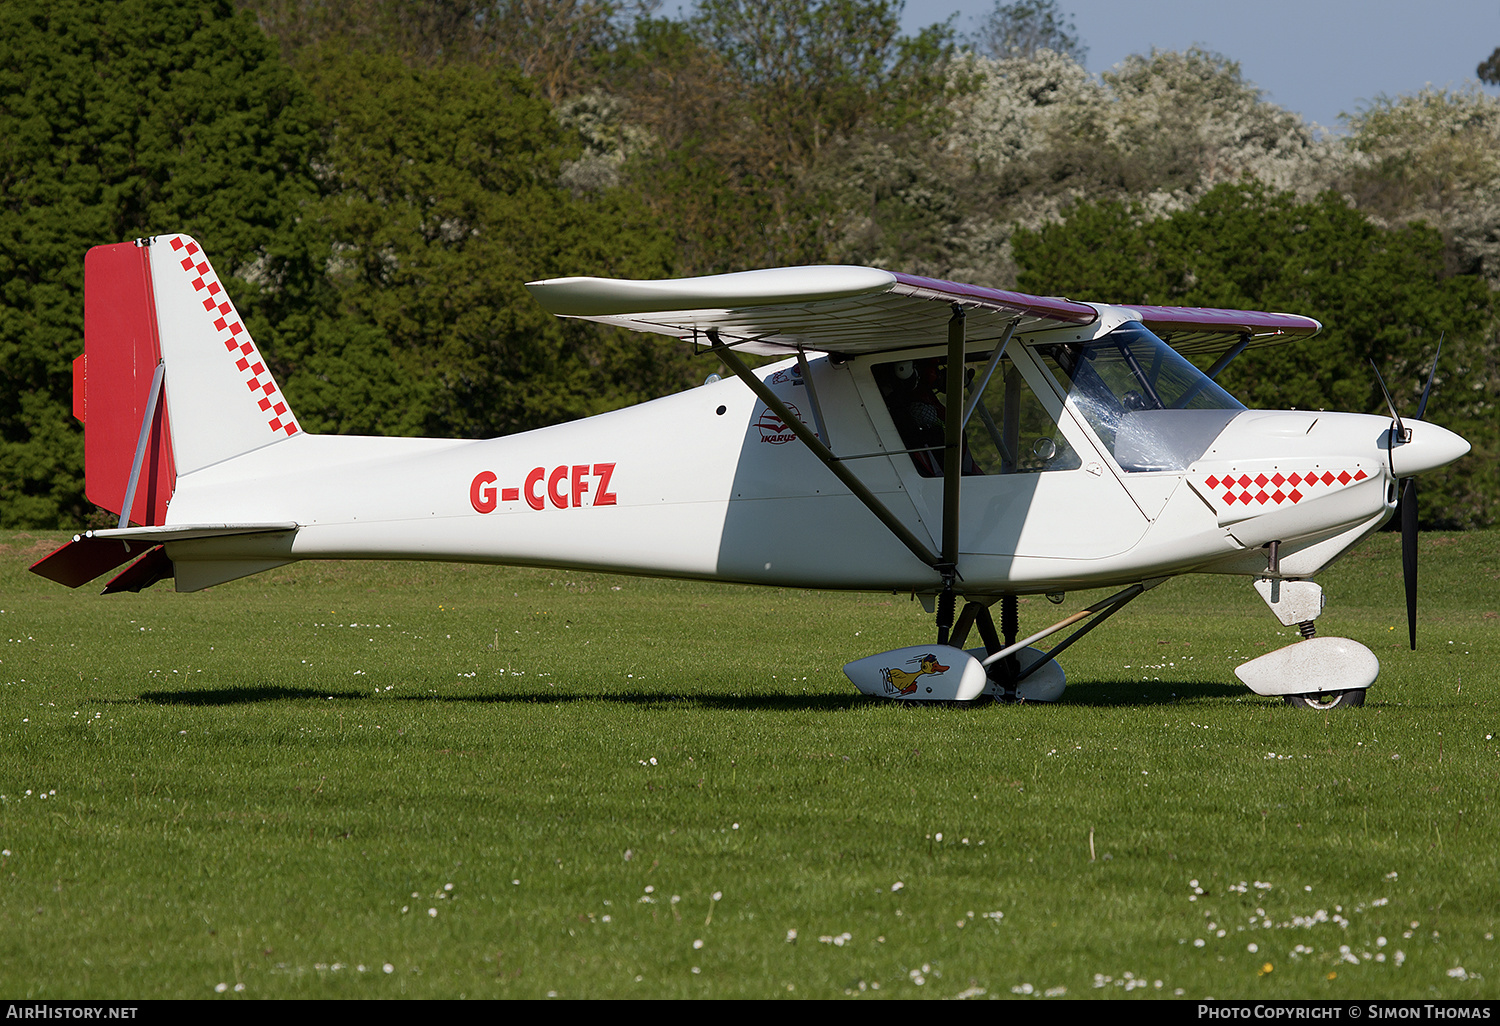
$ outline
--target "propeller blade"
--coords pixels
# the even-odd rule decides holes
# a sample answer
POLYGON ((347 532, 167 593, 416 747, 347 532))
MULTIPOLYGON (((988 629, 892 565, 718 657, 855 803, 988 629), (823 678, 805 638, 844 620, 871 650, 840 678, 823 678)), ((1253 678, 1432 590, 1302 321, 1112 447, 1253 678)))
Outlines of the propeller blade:
POLYGON ((1396 410, 1392 399, 1375 362, 1371 359, 1371 364, 1377 376, 1377 382, 1380 387, 1392 417, 1396 437, 1404 437, 1404 426, 1399 415, 1396 410))
POLYGON ((1415 419, 1421 420, 1424 416, 1435 374, 1441 352, 1441 339, 1426 383, 1421 397, 1415 419))
POLYGON ((1401 513, 1402 560, 1407 609, 1410 643, 1412 651, 1416 649, 1417 538, 1417 506, 1415 478, 1405 478, 1402 483, 1402 490, 1400 499, 1401 513))

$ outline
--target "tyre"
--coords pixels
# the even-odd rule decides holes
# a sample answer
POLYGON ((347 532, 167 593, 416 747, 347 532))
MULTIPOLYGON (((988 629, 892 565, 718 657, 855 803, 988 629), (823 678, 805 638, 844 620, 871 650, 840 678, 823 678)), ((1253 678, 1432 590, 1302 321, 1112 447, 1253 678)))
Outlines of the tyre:
POLYGON ((1284 695, 1285 703, 1293 707, 1317 710, 1326 710, 1361 707, 1365 704, 1366 689, 1300 695, 1284 695))

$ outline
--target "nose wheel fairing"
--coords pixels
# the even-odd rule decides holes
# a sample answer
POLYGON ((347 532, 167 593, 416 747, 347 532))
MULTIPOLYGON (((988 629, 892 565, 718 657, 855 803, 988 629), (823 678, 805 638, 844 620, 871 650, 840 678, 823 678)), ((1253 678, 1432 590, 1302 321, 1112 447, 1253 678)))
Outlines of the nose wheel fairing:
POLYGON ((1260 695, 1314 699, 1368 689, 1379 675, 1379 661, 1369 648, 1351 639, 1325 636, 1309 638, 1266 654, 1237 667, 1235 673, 1242 683, 1260 695))

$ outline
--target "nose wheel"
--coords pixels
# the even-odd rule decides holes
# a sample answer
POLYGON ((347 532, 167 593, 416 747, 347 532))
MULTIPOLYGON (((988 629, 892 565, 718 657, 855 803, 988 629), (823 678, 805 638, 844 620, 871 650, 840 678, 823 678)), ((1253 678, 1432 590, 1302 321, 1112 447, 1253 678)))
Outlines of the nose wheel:
POLYGON ((1342 708, 1354 708, 1364 706, 1366 693, 1364 689, 1313 694, 1285 695, 1284 699, 1285 704, 1297 708, 1316 710, 1330 710, 1342 708))

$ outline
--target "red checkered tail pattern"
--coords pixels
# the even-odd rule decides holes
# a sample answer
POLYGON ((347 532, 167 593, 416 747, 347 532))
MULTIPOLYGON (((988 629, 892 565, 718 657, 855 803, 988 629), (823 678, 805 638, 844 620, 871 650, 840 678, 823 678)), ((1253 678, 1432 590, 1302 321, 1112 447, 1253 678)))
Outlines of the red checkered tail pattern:
POLYGON ((165 235, 149 240, 148 251, 162 358, 165 364, 166 395, 176 469, 183 475, 262 447, 298 435, 298 423, 210 261, 196 240, 184 235, 165 235))

